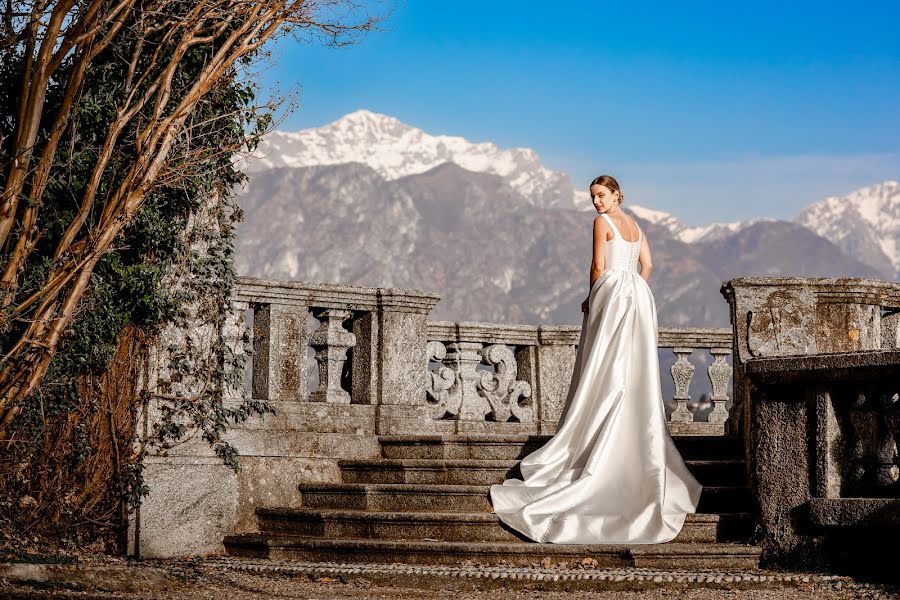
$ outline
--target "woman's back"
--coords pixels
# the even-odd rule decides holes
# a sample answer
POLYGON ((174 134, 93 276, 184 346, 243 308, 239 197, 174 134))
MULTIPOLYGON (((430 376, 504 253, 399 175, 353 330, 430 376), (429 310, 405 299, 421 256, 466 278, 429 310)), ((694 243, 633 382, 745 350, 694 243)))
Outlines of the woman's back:
POLYGON ((642 233, 632 219, 634 226, 638 231, 638 236, 636 240, 632 242, 625 240, 622 236, 618 228, 610 217, 605 212, 600 215, 608 222, 614 233, 614 238, 606 240, 605 255, 605 262, 604 271, 612 269, 639 272, 638 261, 640 254, 641 244, 643 237, 642 233))

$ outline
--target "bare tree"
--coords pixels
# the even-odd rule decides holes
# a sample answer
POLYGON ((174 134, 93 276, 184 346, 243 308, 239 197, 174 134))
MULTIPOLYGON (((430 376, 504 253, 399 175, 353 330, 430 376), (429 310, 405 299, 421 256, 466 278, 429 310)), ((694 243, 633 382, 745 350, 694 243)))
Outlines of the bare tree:
POLYGON ((90 283, 94 267, 141 208, 145 196, 160 180, 170 184, 189 175, 193 159, 177 151, 191 134, 191 118, 204 98, 270 39, 279 35, 312 36, 329 45, 353 44, 358 35, 373 29, 381 18, 367 13, 365 5, 346 0, 32 0, 23 2, 6 1, 0 32, 0 58, 17 54, 23 59, 17 113, 7 136, 0 138, 3 158, 0 201, 0 331, 13 334, 0 362, 0 435, 18 414, 17 403, 39 384, 90 283), (22 290, 22 275, 43 232, 41 204, 58 162, 59 147, 94 60, 113 49, 127 67, 105 138, 99 141, 96 160, 77 200, 73 217, 57 241, 43 282, 34 289, 22 290), (50 88, 60 91, 51 107, 46 100, 50 88), (186 62, 202 60, 199 68, 184 70, 186 62))

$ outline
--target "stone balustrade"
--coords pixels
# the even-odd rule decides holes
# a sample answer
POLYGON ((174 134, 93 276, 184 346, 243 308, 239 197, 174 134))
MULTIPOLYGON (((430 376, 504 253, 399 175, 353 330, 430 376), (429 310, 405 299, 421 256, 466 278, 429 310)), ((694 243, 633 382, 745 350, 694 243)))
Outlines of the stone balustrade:
POLYGON ((676 387, 673 399, 676 405, 674 410, 669 417, 669 428, 671 433, 677 435, 725 435, 729 413, 729 403, 731 399, 731 381, 732 367, 726 362, 732 351, 733 344, 732 333, 728 328, 677 328, 659 327, 658 346, 662 348, 671 348, 678 360, 671 366, 671 374, 676 387), (705 369, 712 389, 709 400, 712 404, 712 410, 706 414, 706 421, 697 420, 696 412, 690 410, 691 398, 689 390, 695 369, 690 359, 698 349, 709 351, 714 361, 705 369))
MULTIPOLYGON (((365 429, 380 434, 425 433, 475 433, 518 434, 553 433, 568 395, 580 330, 579 326, 538 326, 467 322, 426 321, 427 314, 440 297, 420 291, 275 281, 241 278, 232 299, 232 319, 238 332, 247 312, 251 310, 253 327, 248 336, 234 335, 235 341, 246 338, 252 349, 252 397, 275 403, 284 410, 284 402, 370 406, 371 425, 365 429), (308 373, 307 348, 315 350, 316 373, 308 373), (310 333, 307 324, 311 315, 319 327, 310 333), (317 380, 317 387, 307 393, 310 379, 317 380)), ((673 435, 723 435, 728 415, 730 367, 727 361, 733 344, 729 329, 659 328, 659 348, 670 348, 677 358, 670 371, 675 390, 669 422, 673 435), (689 391, 696 367, 691 360, 696 350, 707 351, 714 357, 706 372, 712 387, 712 410, 701 419, 689 391)))
MULTIPOLYGON (((553 433, 569 394, 580 330, 579 326, 537 326, 442 321, 428 323, 427 360, 430 368, 425 400, 437 422, 434 430, 447 433, 553 433)), ((669 419, 670 432, 680 435, 723 435, 728 414, 731 367, 726 361, 734 344, 728 328, 659 328, 659 348, 670 348, 678 358, 670 370, 675 386, 674 407, 669 419), (702 420, 689 391, 695 368, 690 359, 696 350, 708 350, 714 358, 707 370, 712 389, 710 400, 713 409, 702 420)))
MULTIPOLYGON (((239 377, 226 378, 224 401, 237 402, 248 393, 275 408, 275 413, 236 424, 226 432, 242 463, 238 474, 227 469, 202 439, 146 459, 144 477, 152 492, 142 505, 140 546, 147 557, 178 556, 221 551, 224 534, 255 531, 257 507, 298 505, 297 483, 339 483, 341 459, 373 459, 381 456, 380 436, 435 434, 551 434, 567 400, 580 330, 577 326, 535 326, 427 320, 439 296, 421 291, 240 278, 235 286, 221 334, 226 343, 224 364, 244 356, 251 363, 246 386, 239 377)), ((669 380, 662 381, 672 434, 737 435, 744 441, 748 477, 757 501, 758 531, 768 564, 822 565, 822 557, 864 555, 881 530, 892 532, 900 522, 900 388, 900 283, 847 278, 737 278, 724 283, 721 290, 730 307, 732 329, 659 328, 660 364, 674 354, 669 380), (694 375, 704 366, 712 392, 705 403, 691 395, 704 381, 694 375)))

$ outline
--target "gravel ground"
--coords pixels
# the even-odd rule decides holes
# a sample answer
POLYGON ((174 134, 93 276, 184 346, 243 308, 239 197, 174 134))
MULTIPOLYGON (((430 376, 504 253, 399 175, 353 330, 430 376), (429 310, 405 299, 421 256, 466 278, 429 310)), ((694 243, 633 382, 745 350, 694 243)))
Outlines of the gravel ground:
POLYGON ((619 584, 604 581, 572 582, 591 589, 567 589, 544 591, 533 589, 542 583, 509 582, 532 589, 504 589, 504 582, 488 579, 455 579, 439 578, 411 580, 400 575, 392 586, 384 580, 374 583, 364 578, 350 579, 338 574, 334 576, 288 574, 276 572, 253 572, 216 561, 190 563, 165 563, 134 565, 104 562, 100 564, 80 563, 74 566, 20 565, 0 565, 0 598, 155 598, 162 599, 191 598, 228 599, 297 598, 312 600, 332 600, 356 598, 391 599, 423 598, 436 600, 461 599, 484 600, 520 600, 524 599, 575 600, 583 598, 628 599, 686 598, 691 599, 723 598, 736 599, 883 599, 900 597, 900 588, 860 582, 845 578, 826 581, 813 579, 812 583, 744 583, 743 589, 722 582, 720 589, 700 588, 691 584, 645 582, 650 589, 604 589, 616 585, 623 587, 638 585, 625 581, 619 584), (446 590, 451 581, 456 588, 446 590), (418 581, 418 588, 410 586, 418 581))

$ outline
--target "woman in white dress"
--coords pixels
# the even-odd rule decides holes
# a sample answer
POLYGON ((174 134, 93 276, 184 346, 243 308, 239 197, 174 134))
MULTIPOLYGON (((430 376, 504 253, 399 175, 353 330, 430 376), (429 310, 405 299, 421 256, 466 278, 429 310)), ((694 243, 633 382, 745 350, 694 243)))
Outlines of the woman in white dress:
POLYGON ((657 342, 658 327, 655 300, 647 282, 651 269, 650 247, 636 221, 621 210, 622 193, 614 177, 600 176, 589 187, 594 206, 600 214, 594 220, 589 294, 582 305, 584 314, 572 381, 556 433, 545 445, 520 461, 523 480, 511 479, 491 487, 490 494, 493 510, 504 523, 535 541, 576 544, 620 544, 661 543, 673 539, 681 530, 687 513, 695 513, 702 487, 688 470, 668 432, 660 382, 657 342))

